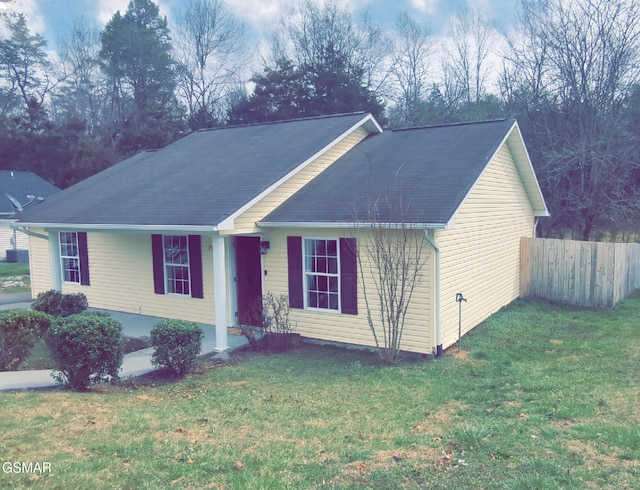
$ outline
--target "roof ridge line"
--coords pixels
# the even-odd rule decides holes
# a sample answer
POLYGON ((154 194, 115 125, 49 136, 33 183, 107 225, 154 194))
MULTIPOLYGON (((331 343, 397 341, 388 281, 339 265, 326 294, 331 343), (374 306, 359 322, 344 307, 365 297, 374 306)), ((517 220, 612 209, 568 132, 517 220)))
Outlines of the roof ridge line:
POLYGON ((508 120, 508 118, 504 117, 502 118, 490 119, 486 120, 472 121, 465 121, 449 123, 445 123, 432 125, 427 125, 411 127, 400 128, 396 128, 391 130, 393 132, 398 132, 414 130, 423 129, 450 127, 472 125, 490 123, 500 122, 504 122, 508 120))
POLYGON ((365 111, 354 111, 356 112, 342 113, 296 118, 281 120, 242 124, 238 124, 227 126, 221 126, 210 128, 202 128, 197 130, 197 132, 203 132, 227 129, 232 129, 267 125, 271 125, 294 122, 324 119, 357 115, 363 115, 368 113, 365 111))

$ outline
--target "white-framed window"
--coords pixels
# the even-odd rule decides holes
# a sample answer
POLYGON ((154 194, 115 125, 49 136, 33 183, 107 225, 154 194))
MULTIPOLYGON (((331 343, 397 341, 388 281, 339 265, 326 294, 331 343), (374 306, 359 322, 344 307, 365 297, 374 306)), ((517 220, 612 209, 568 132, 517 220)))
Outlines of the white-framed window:
POLYGON ((77 232, 59 232, 59 238, 61 265, 62 274, 64 282, 79 283, 81 282, 80 270, 80 259, 78 243, 78 237, 77 232))
POLYGON ((165 235, 163 238, 164 258, 164 262, 167 293, 172 294, 190 295, 189 257, 188 236, 165 235))
POLYGON ((305 308, 340 311, 340 263, 338 239, 321 239, 305 238, 303 242, 304 286, 305 308))

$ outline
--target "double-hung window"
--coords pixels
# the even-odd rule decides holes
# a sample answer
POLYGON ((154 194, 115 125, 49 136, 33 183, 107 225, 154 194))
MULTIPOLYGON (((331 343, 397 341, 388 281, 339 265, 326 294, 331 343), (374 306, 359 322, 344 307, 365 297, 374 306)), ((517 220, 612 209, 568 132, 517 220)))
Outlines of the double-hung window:
POLYGON ((60 253, 62 274, 64 282, 81 283, 80 268, 80 258, 78 242, 78 236, 77 232, 60 232, 59 235, 60 253))
POLYGON ((166 283, 166 292, 176 294, 190 295, 190 280, 189 257, 189 250, 187 236, 164 235, 163 239, 164 243, 164 259, 166 283))
POLYGON ((334 239, 304 239, 304 250, 305 300, 307 308, 314 308, 340 311, 340 285, 339 254, 338 241, 334 239))

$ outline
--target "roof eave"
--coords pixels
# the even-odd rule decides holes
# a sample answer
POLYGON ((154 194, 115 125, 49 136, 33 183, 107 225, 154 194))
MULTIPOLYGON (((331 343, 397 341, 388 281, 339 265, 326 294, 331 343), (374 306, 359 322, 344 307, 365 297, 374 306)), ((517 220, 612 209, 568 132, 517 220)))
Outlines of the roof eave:
POLYGON ((171 225, 155 224, 151 225, 129 224, 87 224, 53 223, 39 223, 23 222, 17 221, 10 224, 11 228, 16 229, 26 228, 30 229, 35 228, 53 230, 78 231, 111 232, 135 232, 150 233, 157 232, 161 233, 168 232, 191 233, 210 233, 219 231, 217 226, 203 225, 171 225))
POLYGON ((367 222, 278 222, 257 222, 256 224, 259 228, 294 228, 317 229, 327 229, 336 228, 343 229, 372 228, 387 227, 403 229, 416 229, 423 230, 427 229, 442 230, 447 229, 448 225, 445 223, 385 223, 379 222, 377 223, 367 222))

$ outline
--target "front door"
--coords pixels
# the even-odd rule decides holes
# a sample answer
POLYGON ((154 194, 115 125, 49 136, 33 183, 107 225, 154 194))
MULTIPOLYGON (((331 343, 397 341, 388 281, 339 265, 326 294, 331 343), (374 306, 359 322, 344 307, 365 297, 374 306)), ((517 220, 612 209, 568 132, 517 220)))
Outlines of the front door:
POLYGON ((238 320, 240 324, 259 326, 262 324, 262 297, 260 243, 260 237, 235 237, 236 275, 238 316, 238 320))

